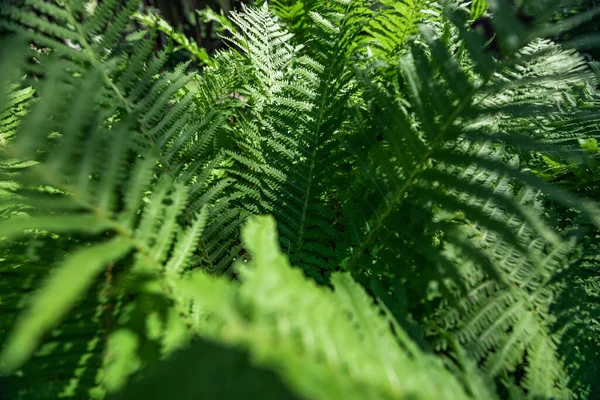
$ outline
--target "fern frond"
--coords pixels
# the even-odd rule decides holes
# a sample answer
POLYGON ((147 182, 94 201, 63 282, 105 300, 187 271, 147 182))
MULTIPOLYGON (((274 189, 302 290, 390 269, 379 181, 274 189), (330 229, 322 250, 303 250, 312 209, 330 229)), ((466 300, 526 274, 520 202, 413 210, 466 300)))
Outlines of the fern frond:
POLYGON ((405 49, 409 39, 419 34, 419 25, 425 23, 432 24, 435 20, 434 13, 441 13, 441 9, 436 10, 436 5, 428 0, 385 1, 377 1, 372 7, 374 15, 362 34, 358 44, 362 47, 368 46, 368 51, 371 57, 393 62, 397 59, 401 51, 405 49))
MULTIPOLYGON (((0 30, 24 37, 31 48, 25 53, 8 44, 0 62, 0 182, 0 312, 0 337, 7 343, 0 356, 0 372, 13 374, 0 383, 26 398, 88 397, 105 399, 151 372, 151 368, 200 337, 251 356, 243 370, 272 385, 277 395, 310 398, 494 398, 496 384, 502 397, 570 398, 593 393, 600 342, 594 337, 600 316, 597 256, 600 213, 596 204, 598 148, 594 64, 546 39, 594 15, 592 11, 554 24, 549 0, 528 28, 504 1, 457 2, 442 15, 437 1, 340 0, 278 1, 232 13, 230 48, 217 53, 200 73, 190 73, 188 62, 167 70, 170 49, 155 50, 154 34, 162 30, 193 51, 201 53, 159 19, 138 15, 135 0, 108 0, 100 2, 24 0, 0 4, 0 30), (488 47, 466 19, 480 15, 489 3, 496 46, 488 47), (128 35, 130 23, 136 16, 153 29, 128 35), (278 376, 286 390, 266 378, 265 369, 278 376), (258 217, 243 225, 250 214, 272 214, 274 218, 258 217)), ((185 375, 192 384, 173 393, 207 395, 189 373, 215 377, 184 357, 185 375)), ((201 343, 208 356, 227 364, 228 350, 201 343)))
MULTIPOLYGON (((529 362, 522 385, 532 395, 565 396, 567 378, 560 365, 562 357, 557 348, 548 311, 557 289, 550 283, 553 277, 567 267, 574 249, 572 241, 553 232, 536 204, 538 190, 582 213, 597 226, 597 207, 519 170, 515 149, 522 154, 544 150, 544 144, 539 144, 537 127, 544 124, 548 115, 565 115, 565 104, 560 101, 564 91, 582 88, 593 79, 580 56, 544 42, 526 43, 524 34, 516 45, 504 43, 507 58, 500 62, 484 50, 481 38, 466 29, 464 20, 455 12, 449 15, 458 29, 462 45, 470 53, 467 60, 454 57, 449 47, 428 28, 422 28, 423 42, 412 42, 409 54, 401 58, 399 69, 400 82, 394 87, 381 85, 373 78, 377 69, 357 72, 364 88, 365 108, 356 107, 356 115, 367 115, 367 120, 357 117, 358 133, 346 146, 352 156, 357 156, 354 185, 345 198, 346 215, 351 215, 347 239, 351 247, 345 263, 358 276, 373 275, 385 285, 400 282, 411 289, 414 300, 426 298, 436 306, 443 305, 441 315, 464 327, 456 337, 491 376, 502 376, 529 362), (533 376, 546 376, 550 379, 540 383, 533 376), (406 266, 401 269, 396 266, 401 261, 406 266)), ((514 17, 496 14, 499 25, 508 26, 514 17)), ((427 307, 414 305, 414 314, 423 315, 427 325, 427 307)))
MULTIPOLYGON (((474 271, 466 272, 471 278, 465 295, 453 306, 440 310, 440 315, 452 332, 456 326, 456 336, 476 359, 483 361, 483 367, 493 376, 505 371, 513 371, 523 360, 527 360, 523 384, 532 393, 542 396, 549 395, 563 397, 566 380, 561 364, 561 357, 556 345, 557 339, 553 332, 549 310, 556 291, 551 279, 567 268, 573 249, 573 242, 553 247, 541 238, 533 236, 534 232, 515 217, 507 217, 506 224, 519 229, 521 243, 528 243, 528 255, 521 255, 509 244, 490 232, 471 234, 481 238, 481 246, 494 262, 501 267, 502 286, 496 280, 474 271), (541 375, 549 379, 540 380, 541 375)), ((535 200, 535 192, 522 192, 518 197, 524 205, 535 200)), ((511 190, 506 183, 497 185, 501 191, 511 190)), ((484 171, 474 171, 473 176, 481 175, 484 171)))
MULTIPOLYGON (((17 131, 15 142, 4 150, 8 157, 36 161, 31 166, 10 177, 24 189, 41 185, 52 188, 56 194, 52 202, 43 200, 50 194, 32 190, 32 197, 18 198, 11 200, 33 206, 28 216, 18 216, 2 222, 2 236, 6 240, 21 236, 26 229, 36 232, 78 233, 105 236, 102 232, 112 231, 115 238, 103 244, 90 244, 67 258, 51 275, 44 288, 33 299, 30 314, 24 316, 3 356, 4 368, 10 370, 21 364, 36 347, 42 334, 56 325, 62 316, 107 264, 115 262, 134 247, 144 257, 138 257, 134 268, 159 268, 170 248, 176 226, 175 219, 185 205, 186 191, 181 187, 172 189, 172 183, 164 179, 155 187, 155 195, 139 218, 137 214, 147 186, 153 179, 150 173, 153 161, 138 163, 127 190, 121 189, 122 182, 120 175, 125 167, 131 146, 131 121, 125 118, 108 129, 98 126, 81 136, 80 126, 88 121, 82 120, 94 106, 94 97, 83 99, 73 93, 102 93, 103 81, 93 72, 82 82, 72 82, 71 93, 65 94, 65 102, 58 102, 44 91, 40 91, 40 98, 19 129, 27 129, 28 136, 17 131), (80 108, 71 120, 61 120, 61 127, 38 123, 46 115, 60 115, 61 109, 80 108), (62 291, 62 296, 57 296, 56 291, 68 277, 78 277, 77 281, 71 280, 70 291, 62 291), (73 268, 81 268, 81 264, 89 266, 87 275, 68 272, 73 268), (126 206, 119 212, 119 192, 128 200, 126 206), (39 145, 55 150, 49 153, 39 152, 39 145), (53 305, 54 314, 46 312, 44 307, 53 305), (65 165, 67 159, 76 164, 77 168, 65 165), (58 139, 52 137, 53 129, 58 129, 58 139), (32 143, 32 136, 37 138, 37 144, 32 143), (90 151, 105 148, 106 152, 90 151)), ((61 71, 49 72, 49 81, 60 79, 61 71)))
POLYGON ((30 105, 34 97, 35 92, 32 87, 19 88, 17 85, 7 87, 9 99, 0 115, 0 146, 5 146, 11 139, 17 129, 20 119, 26 114, 28 106, 30 105))
POLYGON ((244 90, 251 112, 247 120, 239 123, 239 149, 228 152, 235 165, 231 172, 239 182, 239 191, 249 199, 246 206, 250 212, 273 213, 279 221, 279 228, 284 248, 294 262, 307 268, 307 273, 320 281, 326 280, 332 262, 336 257, 334 245, 339 234, 333 223, 333 215, 327 206, 332 192, 324 185, 329 172, 340 158, 333 138, 343 121, 339 113, 353 93, 351 69, 345 60, 365 20, 366 10, 361 3, 328 2, 322 5, 323 15, 314 12, 310 14, 317 31, 314 42, 306 49, 293 45, 294 36, 278 26, 277 20, 264 5, 261 10, 246 9, 244 14, 234 14, 233 19, 240 28, 232 40, 247 53, 253 74, 244 90))
MULTIPOLYGON (((2 148, 2 181, 10 183, 8 195, 2 198, 3 204, 21 211, 0 222, 3 246, 23 247, 28 243, 43 243, 46 250, 51 243, 56 250, 48 252, 45 266, 33 271, 36 281, 46 274, 39 290, 28 299, 27 310, 21 315, 8 339, 1 360, 3 372, 11 372, 20 367, 43 342, 42 350, 25 369, 28 374, 50 366, 60 358, 63 351, 54 347, 49 332, 63 327, 67 333, 61 340, 74 342, 73 352, 63 360, 59 379, 39 373, 40 382, 58 380, 48 385, 47 397, 81 394, 95 386, 100 390, 116 388, 104 375, 111 373, 112 364, 102 365, 99 359, 106 339, 124 307, 136 306, 135 302, 125 302, 112 283, 112 269, 124 274, 160 276, 168 264, 169 272, 164 288, 190 266, 195 244, 206 223, 206 209, 190 212, 182 219, 189 192, 181 170, 175 170, 163 157, 173 149, 169 145, 180 131, 195 129, 189 120, 177 121, 194 103, 194 93, 183 88, 191 79, 182 66, 159 79, 153 78, 165 61, 161 54, 147 63, 152 47, 145 43, 130 60, 111 56, 112 42, 122 33, 136 2, 103 2, 92 22, 84 18, 83 26, 78 17, 85 11, 72 1, 61 8, 50 3, 32 1, 18 8, 6 4, 13 16, 33 7, 47 19, 60 18, 69 29, 68 38, 77 41, 82 57, 71 57, 71 52, 63 52, 58 41, 46 41, 52 47, 44 60, 44 70, 21 62, 19 73, 42 73, 35 90, 38 98, 25 113, 19 113, 19 120, 11 142, 2 148), (99 291, 98 301, 89 296, 81 303, 82 298, 92 287, 99 291), (72 310, 81 310, 75 319, 68 313, 72 310), (106 280, 106 285, 98 285, 102 275, 106 280), (107 307, 114 307, 113 315, 106 312, 107 307), (70 290, 60 289, 66 283, 70 290), (101 32, 101 40, 93 39, 101 32), (185 226, 196 220, 186 231, 185 226)), ((2 269, 2 274, 14 271, 24 279, 29 275, 26 262, 10 258, 2 269)), ((175 349, 177 340, 166 330, 164 348, 175 349)), ((185 137, 188 142, 206 140, 201 133, 194 132, 185 137)), ((15 109, 15 101, 2 104, 2 109, 15 109)), ((196 171, 212 164, 206 159, 196 171)), ((21 307, 11 300, 12 312, 21 307)), ((14 92, 13 96, 17 101, 24 92, 14 92)), ((17 68, 8 67, 11 77, 17 68)), ((28 36, 20 27, 16 32, 28 36)), ((56 29, 55 34, 66 33, 56 29)))
POLYGON ((176 31, 169 23, 158 15, 154 14, 143 14, 138 12, 133 15, 133 18, 141 24, 153 30, 157 30, 163 33, 176 43, 178 44, 178 48, 174 49, 175 52, 180 49, 184 49, 197 59, 200 62, 207 65, 211 65, 211 58, 205 49, 199 47, 194 41, 189 39, 181 33, 176 31))
MULTIPOLYGON (((421 398, 466 398, 470 397, 439 360, 421 351, 389 317, 385 309, 373 304, 372 298, 347 274, 332 275, 333 290, 317 286, 297 269, 292 269, 287 259, 280 251, 274 220, 270 217, 256 217, 248 221, 243 231, 244 242, 252 257, 251 263, 239 263, 242 284, 238 286, 227 281, 209 276, 199 271, 181 281, 179 293, 185 294, 180 301, 196 303, 218 329, 204 334, 208 337, 227 345, 248 350, 257 364, 276 371, 295 393, 302 397, 321 399, 348 398, 396 398, 415 395, 421 398), (320 313, 313 313, 317 305, 320 313)), ((481 392, 493 397, 484 387, 481 392)))

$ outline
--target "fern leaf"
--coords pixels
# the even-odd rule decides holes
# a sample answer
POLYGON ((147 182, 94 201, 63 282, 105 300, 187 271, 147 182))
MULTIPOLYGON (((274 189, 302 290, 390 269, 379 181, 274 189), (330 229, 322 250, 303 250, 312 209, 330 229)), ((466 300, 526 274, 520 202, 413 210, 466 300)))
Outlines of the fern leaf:
POLYGON ((20 320, 7 344, 2 356, 0 364, 4 373, 11 372, 22 365, 37 347, 41 338, 49 329, 54 327, 61 318, 79 297, 87 289, 94 279, 106 265, 120 259, 131 249, 131 245, 121 239, 121 237, 108 242, 78 251, 67 258, 60 268, 56 269, 46 283, 34 297, 27 313, 20 320))
POLYGON ((188 301, 197 302, 220 326, 217 332, 206 332, 210 337, 225 344, 247 349, 259 365, 264 366, 277 372, 291 389, 299 396, 322 399, 345 398, 395 398, 418 393, 419 398, 435 398, 439 397, 468 398, 461 386, 452 378, 441 362, 422 352, 401 332, 392 333, 387 319, 360 286, 347 274, 332 275, 334 290, 317 286, 298 271, 291 268, 285 256, 280 253, 274 220, 270 217, 256 217, 249 220, 243 231, 243 240, 253 256, 249 264, 240 263, 242 282, 240 287, 200 272, 181 282, 182 293, 187 293, 188 301), (319 313, 314 313, 314 307, 319 304, 319 313), (242 309, 252 311, 244 315, 242 309), (347 357, 350 350, 353 357, 347 357))

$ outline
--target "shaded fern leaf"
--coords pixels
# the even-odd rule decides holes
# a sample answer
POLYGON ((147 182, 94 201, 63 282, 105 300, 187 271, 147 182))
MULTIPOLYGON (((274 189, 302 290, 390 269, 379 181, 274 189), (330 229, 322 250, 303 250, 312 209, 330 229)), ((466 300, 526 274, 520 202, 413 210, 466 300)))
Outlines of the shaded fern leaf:
MULTIPOLYGON (((501 376, 506 372, 514 372, 519 365, 526 363, 522 384, 532 395, 564 397, 569 395, 565 389, 567 378, 561 365, 562 357, 557 348, 558 339, 553 331, 550 311, 557 288, 552 282, 555 276, 567 269, 574 251, 574 239, 555 246, 537 235, 527 222, 515 215, 507 215, 496 207, 494 214, 518 234, 519 242, 527 245, 527 253, 521 253, 495 233, 489 231, 469 232, 470 228, 466 226, 465 236, 477 238, 478 246, 500 268, 501 282, 486 274, 473 263, 474 269, 466 269, 462 275, 469 278, 466 291, 439 311, 440 325, 453 332, 459 342, 464 343, 466 349, 476 360, 480 360, 484 368, 492 376, 501 376)), ((515 198, 519 203, 531 209, 541 208, 535 191, 522 189, 515 198)), ((488 172, 473 168, 469 173, 470 178, 479 182, 492 178, 488 172)), ((497 194, 511 194, 510 179, 502 178, 496 185, 497 194)), ((475 199, 464 199, 471 204, 475 199)), ((495 206, 491 203, 486 206, 491 209, 495 206)), ((467 265, 467 260, 463 259, 462 264, 467 265)), ((451 245, 447 251, 453 253, 451 245)))
MULTIPOLYGON (((501 63, 484 50, 482 39, 465 28, 465 20, 459 12, 451 12, 448 17, 455 23, 463 47, 469 54, 468 59, 454 57, 447 45, 428 27, 422 28, 423 41, 416 40, 411 45, 409 54, 400 59, 398 85, 381 85, 371 77, 377 75, 379 66, 357 73, 364 91, 365 105, 355 107, 357 132, 345 145, 349 155, 356 157, 353 183, 344 200, 350 251, 344 263, 361 280, 374 279, 394 293, 399 282, 413 302, 411 313, 421 317, 426 327, 431 311, 441 306, 440 314, 462 327, 455 337, 490 376, 504 376, 525 364, 525 376, 521 384, 530 395, 565 397, 569 393, 549 310, 557 289, 551 282, 553 277, 568 267, 575 245, 572 238, 559 236, 549 227, 537 202, 538 191, 580 212, 598 227, 597 208, 594 203, 581 200, 520 170, 518 155, 546 149, 536 129, 550 116, 566 115, 567 105, 559 100, 565 90, 576 91, 593 79, 579 56, 546 43, 520 41, 505 48, 506 57, 501 63), (420 305, 425 298, 432 304, 420 305)), ((501 26, 509 26, 514 17, 501 14, 495 16, 501 26)))
POLYGON ((235 163, 232 170, 249 213, 273 213, 278 220, 283 248, 293 261, 307 269, 308 274, 321 282, 325 281, 336 258, 335 242, 339 235, 329 206, 335 196, 326 183, 340 157, 334 138, 344 120, 343 108, 353 93, 352 74, 346 59, 356 38, 365 22, 366 11, 361 2, 328 2, 322 5, 324 15, 312 12, 314 39, 306 49, 294 44, 293 36, 278 26, 276 18, 264 7, 260 10, 247 9, 245 13, 232 16, 240 29, 234 36, 234 42, 246 52, 251 66, 252 78, 244 90, 252 113, 239 123, 238 149, 227 153, 235 163))

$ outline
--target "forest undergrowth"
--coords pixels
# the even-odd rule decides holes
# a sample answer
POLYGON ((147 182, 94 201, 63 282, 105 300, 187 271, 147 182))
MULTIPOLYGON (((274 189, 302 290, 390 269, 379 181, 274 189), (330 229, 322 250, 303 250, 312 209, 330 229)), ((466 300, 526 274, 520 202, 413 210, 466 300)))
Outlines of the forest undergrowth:
POLYGON ((0 399, 476 399, 600 399, 600 125, 599 64, 591 58, 600 36, 588 27, 600 11, 584 1, 534 0, 346 0, 258 1, 226 16, 203 12, 219 22, 222 45, 212 55, 137 0, 8 0, 0 8, 0 399))

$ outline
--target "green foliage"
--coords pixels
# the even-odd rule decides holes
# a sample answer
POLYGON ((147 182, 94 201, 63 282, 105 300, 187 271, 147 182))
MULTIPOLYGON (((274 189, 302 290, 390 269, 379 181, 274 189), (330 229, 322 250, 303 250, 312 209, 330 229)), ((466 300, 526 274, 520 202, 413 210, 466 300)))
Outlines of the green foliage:
MULTIPOLYGON (((392 319, 388 311, 373 304, 373 299, 346 273, 336 273, 331 278, 333 289, 318 286, 298 269, 293 269, 284 255, 280 253, 274 218, 270 217, 256 217, 248 221, 242 232, 243 240, 253 259, 239 264, 240 285, 223 278, 216 279, 201 271, 194 272, 179 283, 180 301, 197 305, 197 313, 203 315, 211 326, 206 334, 216 341, 247 349, 256 364, 268 366, 279 373, 284 381, 302 398, 331 399, 343 397, 348 399, 417 397, 425 399, 470 397, 437 357, 421 351, 392 319)), ((471 382, 480 395, 486 393, 486 398, 494 398, 476 375, 471 382)))
POLYGON ((470 17, 474 20, 478 18, 484 14, 487 9, 488 5, 486 0, 473 0, 471 4, 470 13, 470 17))
MULTIPOLYGON (((132 17, 143 26, 155 29, 167 35, 172 41, 178 45, 173 51, 183 49, 187 51, 200 62, 207 65, 211 59, 205 49, 199 48, 195 42, 189 39, 181 33, 175 31, 175 29, 166 21, 156 14, 145 14, 137 13, 132 17)), ((129 39, 135 39, 144 35, 144 31, 134 33, 130 34, 129 39)))
POLYGON ((142 13, 136 0, 102 1, 94 8, 86 1, 27 0, 0 4, 0 28, 15 35, 2 49, 0 65, 0 275, 0 312, 7 316, 0 324, 2 384, 12 398, 178 398, 254 396, 280 398, 581 398, 598 396, 600 377, 598 231, 600 227, 596 64, 551 40, 590 18, 595 12, 569 14, 549 0, 531 27, 522 25, 506 2, 365 1, 361 0, 275 1, 233 12, 222 24, 229 31, 228 48, 210 56, 155 15, 142 13), (173 47, 155 50, 158 31, 198 57, 206 66, 195 74, 184 63, 170 70, 164 66, 173 47), (496 54, 468 24, 489 6, 499 50, 496 54), (226 389, 214 384, 224 373, 229 377, 226 389), (134 20, 150 28, 132 33, 134 20))

